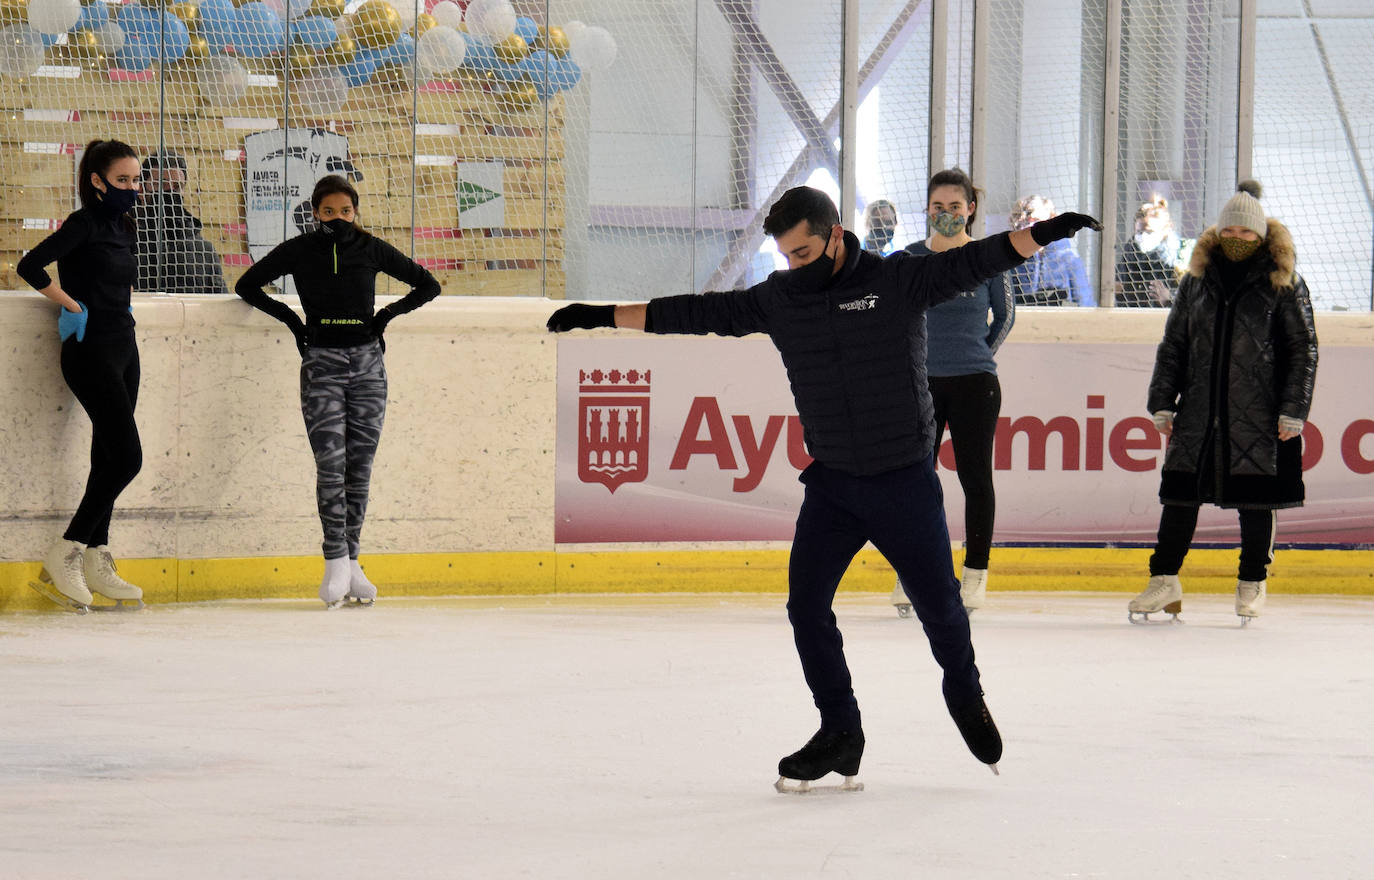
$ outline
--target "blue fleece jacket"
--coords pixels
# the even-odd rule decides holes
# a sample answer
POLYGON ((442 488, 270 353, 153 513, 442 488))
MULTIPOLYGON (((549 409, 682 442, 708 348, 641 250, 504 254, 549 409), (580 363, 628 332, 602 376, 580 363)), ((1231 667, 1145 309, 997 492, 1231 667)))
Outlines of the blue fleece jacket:
POLYGON ((1034 292, 1044 290, 1063 291, 1066 304, 1088 307, 1097 306, 1090 278, 1082 259, 1076 252, 1071 241, 1064 239, 1052 242, 1021 265, 1011 270, 1010 277, 1014 292, 1019 295, 1023 304, 1032 299, 1034 292))
MULTIPOLYGON (((972 290, 964 291, 954 298, 933 306, 926 312, 927 346, 926 371, 930 377, 948 377, 985 373, 996 374, 995 354, 1014 324, 1016 306, 1004 272, 987 280, 972 290), (993 316, 990 324, 988 318, 989 310, 993 316)), ((933 253, 923 240, 907 245, 905 250, 917 256, 927 256, 933 253)))

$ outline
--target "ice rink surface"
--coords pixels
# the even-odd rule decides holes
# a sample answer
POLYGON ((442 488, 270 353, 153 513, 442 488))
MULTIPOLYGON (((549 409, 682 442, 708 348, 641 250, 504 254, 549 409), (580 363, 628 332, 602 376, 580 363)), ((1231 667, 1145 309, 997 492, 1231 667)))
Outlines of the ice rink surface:
POLYGON ((941 702, 938 673, 917 622, 897 619, 885 596, 844 596, 837 605, 869 739, 858 793, 791 796, 773 792, 777 758, 803 744, 817 724, 792 646, 781 595, 383 600, 373 609, 324 612, 317 602, 248 602, 152 607, 138 614, 0 616, 0 878, 933 878, 1358 878, 1374 876, 1374 600, 1272 596, 1265 617, 1242 631, 1227 596, 1186 596, 1183 626, 1129 626, 1124 595, 996 594, 972 620, 988 703, 1007 741, 999 778, 968 754, 941 702))

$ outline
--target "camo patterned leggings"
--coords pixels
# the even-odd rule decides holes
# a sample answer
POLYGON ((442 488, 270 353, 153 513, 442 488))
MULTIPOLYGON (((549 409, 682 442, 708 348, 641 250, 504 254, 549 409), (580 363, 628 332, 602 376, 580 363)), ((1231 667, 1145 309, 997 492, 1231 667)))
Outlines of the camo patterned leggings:
POLYGON ((380 343, 374 342, 358 346, 339 348, 309 348, 301 364, 301 405, 307 432, 317 465, 317 503, 323 531, 323 556, 327 559, 358 556, 373 461, 383 425, 387 395, 387 380, 380 343))

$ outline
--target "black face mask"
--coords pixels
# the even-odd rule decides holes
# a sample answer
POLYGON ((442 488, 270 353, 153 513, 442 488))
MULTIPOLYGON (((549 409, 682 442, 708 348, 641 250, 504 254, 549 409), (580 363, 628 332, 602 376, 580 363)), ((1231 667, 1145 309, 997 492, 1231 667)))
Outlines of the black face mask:
POLYGON ((103 193, 99 193, 99 205, 101 210, 113 219, 125 214, 131 210, 139 199, 139 191, 135 189, 122 189, 114 187, 109 181, 103 179, 107 188, 103 193))
MULTIPOLYGON (((784 273, 787 286, 791 290, 798 293, 814 293, 823 288, 830 280, 834 272, 835 258, 823 250, 822 254, 805 266, 790 270, 784 273)), ((830 247, 828 238, 825 247, 830 247)))
POLYGON ((352 222, 341 218, 334 218, 330 220, 321 222, 320 227, 326 234, 332 236, 341 243, 346 243, 356 236, 356 228, 352 222))

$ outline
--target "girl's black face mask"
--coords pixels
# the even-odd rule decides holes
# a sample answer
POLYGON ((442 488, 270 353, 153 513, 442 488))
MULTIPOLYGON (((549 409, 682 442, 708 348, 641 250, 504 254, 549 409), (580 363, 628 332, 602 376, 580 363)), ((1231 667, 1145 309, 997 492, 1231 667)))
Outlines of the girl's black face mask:
POLYGON ((106 190, 100 194, 100 205, 103 210, 112 217, 118 217, 124 215, 132 209, 139 199, 139 191, 135 189, 122 189, 114 187, 109 181, 105 179, 106 190))
POLYGON ((328 234, 332 235, 337 238, 340 242, 346 242, 352 239, 356 233, 356 229, 351 221, 346 220, 342 218, 333 218, 320 224, 322 229, 328 234))

